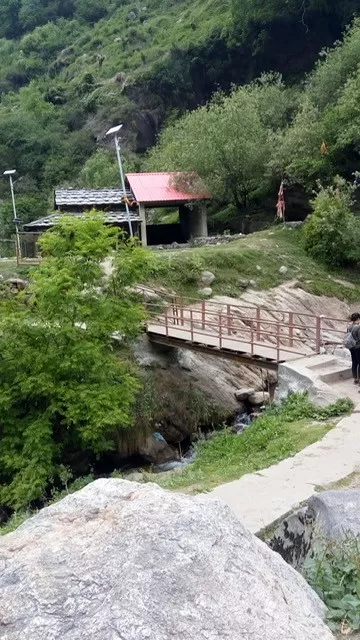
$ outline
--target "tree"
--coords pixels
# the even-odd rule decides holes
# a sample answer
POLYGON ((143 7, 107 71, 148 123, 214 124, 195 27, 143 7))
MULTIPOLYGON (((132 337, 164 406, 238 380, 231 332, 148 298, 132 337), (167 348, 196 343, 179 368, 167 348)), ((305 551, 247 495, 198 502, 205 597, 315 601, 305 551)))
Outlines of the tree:
MULTIPOLYGON (((23 225, 33 220, 46 216, 48 207, 47 198, 38 193, 31 194, 30 192, 26 195, 18 195, 16 198, 16 203, 17 215, 23 225)), ((15 234, 14 218, 12 201, 8 199, 1 202, 0 207, 0 234, 2 238, 9 238, 15 234)))
POLYGON ((354 186, 347 183, 344 179, 337 177, 332 185, 326 188, 322 187, 312 202, 313 212, 303 228, 303 234, 305 249, 312 257, 334 267, 348 265, 358 262, 360 258, 360 222, 352 212, 354 186))
POLYGON ((98 149, 86 162, 79 176, 79 181, 81 186, 90 188, 111 187, 119 183, 119 171, 114 152, 104 149, 98 149))
POLYGON ((122 337, 122 344, 139 333, 144 315, 143 309, 129 290, 130 285, 144 275, 148 262, 146 251, 130 242, 121 241, 115 256, 115 273, 105 282, 101 263, 114 249, 117 239, 117 230, 105 227, 98 216, 90 215, 85 221, 66 217, 51 231, 44 235, 41 243, 43 256, 42 264, 33 273, 27 294, 1 300, 0 333, 0 502, 18 508, 42 496, 51 482, 59 477, 63 463, 71 467, 72 456, 80 451, 98 454, 113 449, 117 431, 130 428, 132 424, 132 410, 139 388, 138 379, 128 362, 115 350, 113 336, 115 332, 122 337))
POLYGON ((271 153, 271 133, 286 121, 287 95, 284 87, 278 76, 263 77, 260 82, 236 89, 228 98, 219 93, 208 106, 200 108, 188 114, 163 132, 157 148, 149 155, 149 164, 151 168, 162 170, 179 170, 195 172, 202 178, 215 200, 228 203, 232 202, 240 211, 266 192, 269 188, 271 176, 266 172, 271 153), (271 108, 272 103, 280 108, 271 108))

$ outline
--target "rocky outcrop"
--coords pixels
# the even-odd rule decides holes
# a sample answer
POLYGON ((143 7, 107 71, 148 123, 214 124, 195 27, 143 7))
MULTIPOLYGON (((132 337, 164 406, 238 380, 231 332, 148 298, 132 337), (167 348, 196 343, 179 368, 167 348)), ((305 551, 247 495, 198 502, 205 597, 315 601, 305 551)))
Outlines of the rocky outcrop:
POLYGON ((21 526, 17 531, 4 537, 0 545, 0 595, 1 599, 0 636, 3 640, 108 640, 118 638, 125 640, 216 640, 228 638, 232 640, 258 639, 275 640, 331 640, 332 634, 323 622, 324 608, 317 596, 299 575, 263 543, 247 531, 224 504, 207 496, 192 497, 163 491, 155 485, 142 485, 113 479, 96 481, 81 491, 44 510, 21 526))
POLYGON ((358 537, 360 533, 360 490, 354 489, 352 490, 336 490, 323 492, 313 495, 309 500, 307 506, 285 517, 283 521, 277 526, 269 541, 269 546, 276 551, 290 564, 296 568, 300 569, 318 541, 325 544, 329 541, 340 540, 349 536, 358 537))

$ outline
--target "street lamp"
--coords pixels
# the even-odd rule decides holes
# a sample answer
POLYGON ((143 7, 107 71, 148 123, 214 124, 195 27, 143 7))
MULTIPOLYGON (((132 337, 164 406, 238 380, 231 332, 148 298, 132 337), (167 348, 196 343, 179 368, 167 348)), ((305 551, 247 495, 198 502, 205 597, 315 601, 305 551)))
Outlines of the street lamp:
POLYGON ((15 226, 16 234, 16 252, 17 264, 19 264, 21 254, 20 239, 18 225, 19 221, 17 217, 14 189, 13 177, 17 170, 13 169, 4 171, 3 175, 9 177, 9 180, 12 200, 13 210, 13 217, 15 226))
POLYGON ((119 170, 123 192, 124 193, 125 205, 128 221, 130 236, 133 237, 132 223, 131 222, 130 212, 126 198, 126 194, 124 174, 122 164, 120 148, 120 144, 118 135, 123 125, 121 124, 109 129, 106 134, 108 136, 114 135, 115 146, 119 170))

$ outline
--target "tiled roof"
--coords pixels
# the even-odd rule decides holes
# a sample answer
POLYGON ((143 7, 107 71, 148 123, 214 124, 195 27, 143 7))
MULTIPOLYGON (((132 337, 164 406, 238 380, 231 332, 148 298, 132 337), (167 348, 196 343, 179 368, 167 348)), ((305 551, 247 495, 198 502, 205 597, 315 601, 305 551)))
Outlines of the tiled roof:
POLYGON ((194 193, 186 192, 178 188, 174 185, 174 181, 182 176, 186 177, 186 174, 176 173, 170 173, 130 173, 126 175, 128 181, 136 200, 141 203, 146 204, 176 203, 189 202, 197 200, 209 199, 209 194, 204 190, 200 193, 194 193))
MULTIPOLYGON (((121 204, 124 196, 123 190, 119 188, 95 189, 82 189, 71 188, 67 189, 61 189, 55 190, 55 206, 84 206, 84 207, 100 205, 117 205, 121 204)), ((126 191, 126 197, 132 197, 131 191, 126 191)))
MULTIPOLYGON (((65 214, 57 213, 32 221, 23 226, 26 231, 30 231, 35 228, 49 228, 55 225, 65 214)), ((124 212, 106 212, 102 214, 104 221, 108 224, 126 224, 128 221, 127 214, 124 212)), ((137 212, 130 212, 130 217, 132 222, 140 221, 140 217, 137 212)), ((87 214, 77 213, 69 213, 68 215, 80 218, 87 214)))

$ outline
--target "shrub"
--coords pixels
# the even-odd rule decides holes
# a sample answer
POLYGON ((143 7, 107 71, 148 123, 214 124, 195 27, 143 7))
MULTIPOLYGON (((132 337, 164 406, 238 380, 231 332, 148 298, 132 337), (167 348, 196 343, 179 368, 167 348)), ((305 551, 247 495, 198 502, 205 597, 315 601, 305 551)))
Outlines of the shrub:
POLYGON ((356 263, 360 258, 360 222, 351 211, 353 187, 343 179, 338 177, 332 186, 326 188, 321 187, 312 203, 313 213, 302 229, 306 252, 314 258, 332 266, 342 266, 356 263))

